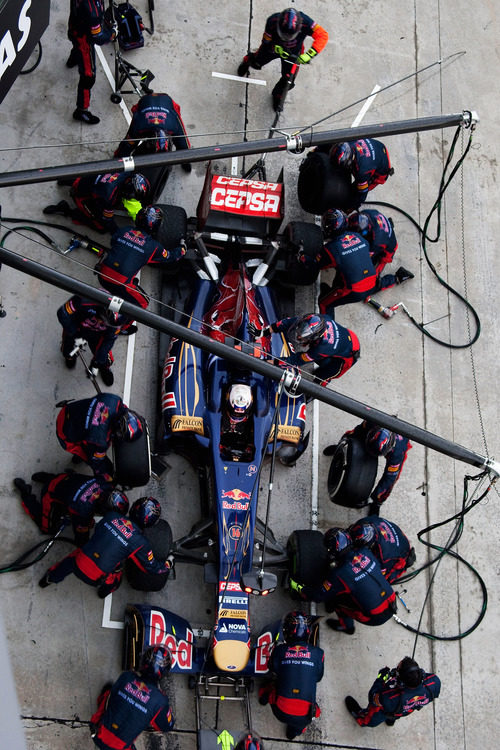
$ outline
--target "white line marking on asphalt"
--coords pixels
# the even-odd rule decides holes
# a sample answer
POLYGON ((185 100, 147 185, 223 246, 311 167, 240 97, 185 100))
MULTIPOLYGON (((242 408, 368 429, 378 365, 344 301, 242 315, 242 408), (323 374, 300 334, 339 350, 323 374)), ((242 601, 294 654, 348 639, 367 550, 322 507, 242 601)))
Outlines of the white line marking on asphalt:
MULTIPOLYGON (((100 46, 95 45, 95 49, 104 71, 107 78, 113 91, 115 91, 115 81, 104 55, 104 54, 100 46)), ((127 123, 129 126, 132 118, 129 111, 122 98, 120 102, 120 107, 127 123)))
POLYGON ((124 629, 124 622, 120 621, 114 621, 110 619, 111 612, 112 598, 112 594, 110 594, 104 599, 103 614, 101 627, 116 629, 124 629))
POLYGON ((233 176, 237 176, 238 172, 238 157, 232 157, 231 162, 231 175, 233 176))
POLYGON ((351 127, 357 127, 361 122, 369 108, 373 102, 377 94, 381 87, 377 83, 373 89, 371 95, 367 98, 362 107, 359 113, 353 122, 351 127))
POLYGON ((267 86, 267 81, 260 79, 255 79, 216 72, 212 70, 212 77, 216 77, 240 82, 241 83, 246 83, 267 86))

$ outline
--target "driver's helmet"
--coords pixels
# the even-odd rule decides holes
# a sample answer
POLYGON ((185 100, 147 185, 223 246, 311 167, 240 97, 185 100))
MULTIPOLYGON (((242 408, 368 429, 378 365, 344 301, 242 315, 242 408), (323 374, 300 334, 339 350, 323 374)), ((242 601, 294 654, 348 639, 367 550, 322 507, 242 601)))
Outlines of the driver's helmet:
POLYGON ((252 392, 250 386, 246 384, 239 383, 231 386, 228 392, 227 401, 228 399, 228 411, 231 422, 241 422, 246 421, 252 408, 253 400, 252 392))
POLYGON ((358 521, 348 529, 352 542, 355 547, 362 547, 364 546, 371 547, 376 540, 377 534, 374 524, 362 521, 358 521))
POLYGON ((129 200, 135 199, 142 203, 145 201, 150 191, 150 184, 146 177, 138 173, 135 173, 124 180, 121 191, 122 197, 129 200))
POLYGON ((148 234, 155 235, 162 223, 164 216, 163 210, 155 206, 147 206, 140 209, 137 214, 135 220, 136 227, 148 234))
POLYGON ((354 212, 349 216, 348 221, 349 227, 355 232, 366 238, 370 239, 373 235, 373 228, 369 218, 364 212, 354 212))
POLYGON ((313 344, 321 339, 326 327, 325 319, 321 315, 313 314, 308 314, 297 319, 287 332, 287 336, 294 351, 297 352, 303 352, 308 351, 313 344))
POLYGON ((354 152, 349 142, 341 142, 343 143, 336 144, 331 148, 329 156, 330 160, 334 166, 349 167, 354 159, 354 152))
POLYGON ((282 627, 283 636, 287 644, 291 644, 295 641, 300 640, 307 641, 309 638, 311 630, 311 617, 302 611, 295 610, 290 612, 284 617, 282 627))
POLYGON ((325 237, 334 237, 347 229, 348 223, 347 215, 340 209, 329 208, 322 216, 322 230, 325 237))
POLYGON ((327 550, 328 558, 330 565, 336 565, 340 563, 352 546, 352 542, 349 532, 339 527, 332 527, 326 531, 323 541, 324 545, 327 550))
POLYGON ((258 735, 253 732, 247 732, 242 736, 241 736, 238 742, 234 748, 234 750, 264 750, 264 745, 261 739, 258 735))
POLYGON ((114 432, 114 436, 119 440, 125 442, 133 442, 141 436, 143 432, 143 428, 139 416, 134 412, 128 409, 122 416, 118 418, 114 432))
POLYGON ((281 40, 289 42, 297 38, 300 32, 301 26, 301 13, 292 8, 287 8, 281 12, 278 21, 277 31, 281 40))
POLYGON ((365 442, 366 447, 369 453, 374 456, 387 456, 394 447, 396 440, 395 434, 386 428, 378 427, 374 427, 369 429, 366 435, 365 442))
POLYGON ((144 676, 155 680, 159 680, 171 669, 173 660, 171 652, 165 645, 157 645, 148 648, 144 653, 142 657, 139 672, 144 676))
POLYGON ((144 497, 135 501, 130 510, 129 515, 130 519, 138 525, 141 529, 152 527, 159 519, 161 515, 161 506, 159 501, 153 497, 144 497))

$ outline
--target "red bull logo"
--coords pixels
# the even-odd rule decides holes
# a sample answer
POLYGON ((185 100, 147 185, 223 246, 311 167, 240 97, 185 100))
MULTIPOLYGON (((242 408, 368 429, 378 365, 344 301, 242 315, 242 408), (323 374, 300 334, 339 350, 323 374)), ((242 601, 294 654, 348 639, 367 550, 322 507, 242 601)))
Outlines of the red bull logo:
POLYGON ((238 500, 233 503, 229 503, 224 499, 222 503, 222 509, 227 510, 246 511, 248 509, 249 503, 240 503, 238 500))
POLYGON ((116 518, 111 521, 111 524, 127 539, 131 538, 134 532, 134 527, 131 521, 127 519, 120 518, 116 518))
POLYGON ((186 635, 185 639, 178 639, 172 634, 167 632, 167 625, 164 615, 158 611, 152 610, 150 615, 149 638, 150 645, 164 645, 170 650, 173 660, 173 667, 176 663, 180 670, 191 670, 192 666, 194 635, 190 629, 186 627, 186 635))
POLYGON ((240 501, 244 499, 249 500, 251 499, 251 494, 243 491, 237 488, 225 491, 224 489, 221 494, 221 499, 228 498, 232 499, 236 501, 240 501))

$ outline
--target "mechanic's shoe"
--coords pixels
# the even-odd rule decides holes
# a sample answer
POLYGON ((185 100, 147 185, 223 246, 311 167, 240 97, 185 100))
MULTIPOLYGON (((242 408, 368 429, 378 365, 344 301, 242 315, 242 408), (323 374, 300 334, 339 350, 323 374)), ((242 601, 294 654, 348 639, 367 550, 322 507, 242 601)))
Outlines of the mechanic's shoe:
POLYGON ((320 298, 326 296, 331 290, 331 288, 329 284, 325 282, 321 282, 320 285, 320 289, 319 296, 320 298))
POLYGON ((110 368, 106 367, 102 367, 104 368, 99 368, 100 375, 104 384, 109 387, 113 385, 114 381, 114 376, 110 368))
POLYGON ((413 279, 414 275, 408 270, 401 266, 397 270, 395 274, 397 282, 397 284, 400 284, 407 280, 413 279))
POLYGON ((76 365, 76 357, 65 357, 65 364, 67 369, 73 369, 76 365))
POLYGON ((52 473, 40 471, 42 472, 37 472, 31 475, 31 479, 32 481, 43 484, 50 482, 54 479, 56 475, 52 473))
POLYGON ((116 590, 116 586, 107 584, 101 584, 97 589, 97 591, 99 598, 103 599, 105 598, 116 590))
POLYGON ((69 204, 66 200, 62 200, 57 204, 53 204, 46 206, 43 210, 43 214, 48 215, 58 214, 59 215, 66 216, 70 215, 71 208, 69 204))
POLYGON ((192 170, 192 166, 191 163, 187 162, 188 163, 182 163, 181 165, 181 169, 182 167, 183 171, 189 174, 192 170))
POLYGON ((92 114, 89 110, 85 110, 77 108, 73 113, 73 119, 83 122, 90 125, 98 124, 100 122, 100 118, 92 114))
POLYGON ((128 336, 135 334, 138 330, 138 327, 135 325, 130 325, 128 328, 120 330, 119 335, 128 336))
POLYGON ((344 701, 347 709, 351 715, 355 718, 357 718, 359 714, 362 710, 361 706, 359 704, 351 695, 346 696, 344 701))
POLYGON ((300 732, 299 732, 293 727, 289 725, 287 725, 286 730, 286 736, 288 740, 292 740, 300 734, 302 733, 300 732))
POLYGON ((340 623, 340 621, 332 618, 326 619, 326 623, 332 630, 345 633, 346 635, 350 635, 354 634, 355 630, 355 626, 354 625, 350 627, 346 627, 340 623))
POLYGON ((269 693, 266 687, 263 687, 259 689, 258 700, 259 704, 263 706, 267 705, 269 702, 269 693))
POLYGON ((49 571, 46 571, 46 572, 39 581, 38 583, 39 587, 44 588, 48 587, 52 582, 50 581, 49 576, 49 571))
POLYGON ((332 444, 328 446, 326 446, 323 450, 323 455, 326 456, 332 456, 335 452, 337 448, 337 444, 332 444))
POLYGON ((416 561, 416 553, 414 547, 411 547, 411 548, 407 557, 406 562, 406 567, 410 567, 413 566, 416 561))
POLYGON ((32 487, 21 478, 14 478, 13 482, 15 486, 20 492, 23 499, 27 496, 31 496, 32 487))
POLYGON ((395 719, 386 719, 385 721, 386 725, 390 727, 394 726, 395 722, 395 719))
POLYGON ((67 58, 66 65, 67 68, 73 68, 77 66, 78 64, 78 59, 73 49, 70 53, 69 57, 67 58))
POLYGON ((368 505, 367 514, 367 516, 372 516, 370 515, 379 516, 380 514, 380 509, 381 505, 377 502, 373 502, 368 505))
POLYGON ((237 71, 237 75, 241 77, 242 77, 246 76, 249 72, 250 67, 249 62, 244 59, 240 64, 238 67, 237 71))
POLYGON ((75 454, 73 454, 71 460, 73 464, 79 464, 83 462, 83 459, 79 456, 75 454))

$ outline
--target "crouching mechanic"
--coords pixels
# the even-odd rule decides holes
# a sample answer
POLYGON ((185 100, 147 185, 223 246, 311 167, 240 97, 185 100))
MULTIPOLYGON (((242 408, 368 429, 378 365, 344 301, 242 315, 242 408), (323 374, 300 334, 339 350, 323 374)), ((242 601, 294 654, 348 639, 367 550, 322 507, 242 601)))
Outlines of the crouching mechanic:
POLYGON ((383 575, 391 584, 397 581, 405 571, 415 563, 416 557, 415 549, 411 545, 407 537, 401 529, 394 523, 374 515, 361 519, 349 527, 348 531, 351 537, 354 547, 358 548, 367 547, 375 554, 381 565, 383 575))
POLYGON ((238 76, 246 76, 250 67, 259 70, 265 65, 274 59, 281 58, 281 77, 272 92, 273 104, 275 111, 280 107, 281 98, 287 84, 287 78, 293 63, 307 64, 324 49, 328 41, 328 32, 307 15, 292 8, 287 8, 268 17, 260 46, 256 52, 251 52, 244 57, 238 68, 238 76), (313 38, 312 46, 305 52, 304 41, 308 36, 313 38))
POLYGON ((286 737, 290 740, 303 733, 314 718, 319 718, 321 711, 316 702, 316 684, 322 679, 324 671, 324 653, 322 649, 309 643, 311 627, 311 617, 300 611, 292 611, 286 615, 283 621, 282 630, 285 643, 274 645, 268 664, 269 671, 275 674, 274 679, 259 690, 259 702, 262 706, 269 703, 276 718, 286 724, 286 737))
POLYGON ((143 430, 137 415, 128 409, 119 396, 107 393, 101 393, 92 398, 61 402, 62 408, 56 420, 56 434, 61 445, 65 450, 74 455, 73 462, 78 463, 80 459, 88 464, 96 475, 101 475, 111 482, 114 472, 113 462, 107 457, 106 453, 114 438, 132 442, 140 437, 143 430))
POLYGON ((144 730, 149 728, 161 732, 167 732, 173 729, 174 719, 167 697, 160 686, 160 681, 169 671, 172 665, 172 654, 166 646, 156 645, 147 649, 142 656, 139 669, 122 672, 114 684, 109 683, 104 686, 97 700, 97 710, 90 719, 91 736, 95 745, 103 750, 133 750, 135 741, 144 730))
POLYGON ((124 514, 128 512, 128 500, 124 494, 113 489, 112 485, 103 477, 92 477, 72 472, 66 472, 55 475, 47 472, 36 472, 31 479, 42 484, 40 502, 32 491, 32 486, 20 478, 14 479, 14 484, 21 494, 22 507, 35 522, 43 533, 55 533, 59 528, 63 517, 69 517, 73 527, 76 545, 80 547, 88 541, 95 514, 102 514, 111 510, 117 510, 124 514))
POLYGON ((153 526, 161 516, 161 505, 154 497, 144 497, 136 501, 131 507, 128 518, 117 510, 106 514, 96 526, 93 536, 82 548, 76 550, 61 561, 48 569, 39 582, 39 587, 44 588, 53 583, 59 583, 72 573, 81 580, 90 585, 97 588, 99 597, 104 598, 120 586, 123 574, 122 563, 129 558, 140 570, 156 574, 167 574, 173 566, 173 558, 161 562, 155 559, 150 543, 142 533, 143 529, 153 526))
POLYGON ((290 356, 281 358, 283 362, 295 366, 303 366, 312 361, 318 366, 314 373, 314 377, 322 380, 321 385, 325 385, 331 380, 342 376, 356 363, 360 355, 360 347, 358 338, 354 332, 338 324, 328 315, 307 314, 301 317, 287 318, 275 322, 260 329, 251 324, 247 325, 249 332, 257 339, 263 336, 268 336, 272 333, 284 333, 292 352, 290 356))
POLYGON ((391 618, 396 611, 395 592, 384 576, 379 562, 369 548, 355 549, 348 531, 334 526, 325 533, 323 542, 326 548, 329 562, 329 570, 320 585, 305 585, 290 579, 290 588, 306 600, 324 603, 328 612, 336 611, 339 619, 329 619, 325 622, 331 629, 351 635, 355 632, 354 620, 369 626, 381 625, 391 618))
POLYGON ((393 175, 394 170, 391 166, 388 150, 381 141, 366 138, 355 141, 338 143, 331 146, 326 145, 318 147, 318 151, 329 152, 330 161, 334 169, 339 168, 351 174, 354 181, 351 193, 351 210, 357 210, 366 199, 369 191, 386 182, 389 176, 393 175))
POLYGON ((441 684, 439 677, 435 674, 425 672, 413 658, 406 656, 392 671, 387 666, 381 669, 369 692, 369 704, 364 710, 352 696, 346 696, 345 701, 346 708, 360 726, 369 727, 375 727, 384 722, 389 726, 393 726, 396 720, 409 715, 414 711, 418 711, 439 697, 441 684))

